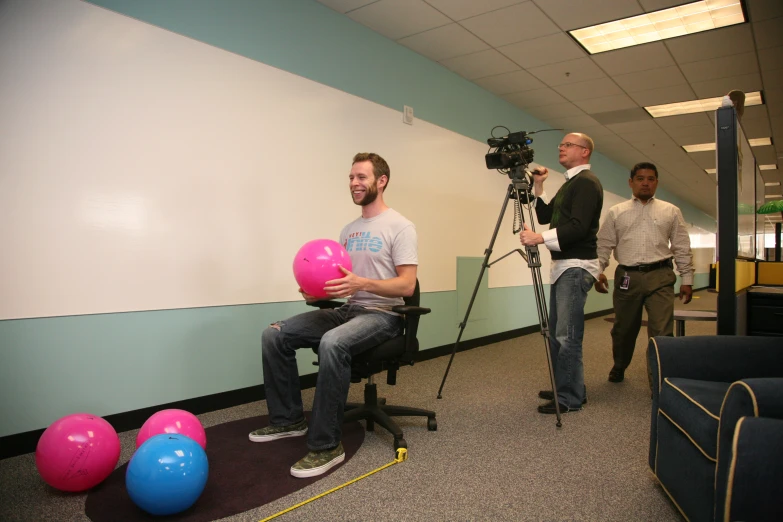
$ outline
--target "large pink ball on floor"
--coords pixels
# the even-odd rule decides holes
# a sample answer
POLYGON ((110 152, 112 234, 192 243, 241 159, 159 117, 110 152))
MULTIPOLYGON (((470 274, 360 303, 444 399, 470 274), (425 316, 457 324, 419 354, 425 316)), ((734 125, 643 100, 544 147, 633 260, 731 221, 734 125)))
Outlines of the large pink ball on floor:
POLYGON ((184 410, 176 409, 165 409, 157 412, 148 418, 137 435, 136 444, 137 449, 148 439, 156 435, 163 434, 179 434, 184 435, 192 439, 204 449, 206 449, 206 435, 203 426, 197 417, 191 413, 184 410))
POLYGON ((77 492, 88 490, 105 480, 114 469, 120 457, 120 440, 114 428, 103 418, 87 413, 76 413, 58 419, 45 430, 38 442, 35 455, 37 469, 43 480, 51 486, 62 491, 77 492))
POLYGON ((341 244, 335 241, 327 239, 317 239, 305 243, 296 254, 293 264, 294 277, 303 291, 315 297, 322 298, 329 297, 324 291, 325 282, 342 278, 346 275, 338 268, 341 266, 348 270, 352 270, 352 264, 350 256, 341 244))

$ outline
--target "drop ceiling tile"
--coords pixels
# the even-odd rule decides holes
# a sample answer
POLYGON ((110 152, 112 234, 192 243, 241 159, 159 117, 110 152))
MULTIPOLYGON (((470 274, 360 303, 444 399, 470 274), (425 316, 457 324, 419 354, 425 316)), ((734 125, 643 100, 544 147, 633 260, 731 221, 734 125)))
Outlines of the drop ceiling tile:
POLYGON ((432 60, 437 61, 469 54, 489 48, 489 45, 479 39, 458 24, 453 23, 400 39, 399 43, 423 55, 432 60))
POLYGON ((583 115, 584 114, 580 109, 570 102, 559 104, 540 106, 526 108, 525 110, 533 116, 543 121, 547 121, 551 118, 560 118, 583 115))
POLYGON ((517 65, 494 49, 489 49, 484 51, 440 61, 446 67, 460 75, 470 80, 504 73, 520 69, 517 65))
POLYGON ((610 76, 619 75, 676 65, 669 52, 662 42, 654 42, 638 46, 621 49, 593 55, 592 59, 610 76))
POLYGON ((520 3, 520 0, 483 0, 480 2, 473 0, 425 0, 429 4, 447 16, 454 20, 461 20, 520 3))
MULTIPOLYGON (((711 124, 704 125, 683 127, 671 128, 666 131, 668 135, 672 137, 679 145, 690 145, 706 143, 710 143, 715 141, 715 127, 711 124)), ((668 118, 662 118, 659 120, 664 120, 668 118)))
POLYGON ((629 93, 631 97, 641 106, 648 106, 687 101, 697 99, 691 87, 687 85, 679 85, 658 89, 629 93))
POLYGON ((716 151, 706 151, 704 152, 697 152, 688 154, 689 158, 702 168, 704 169, 709 168, 715 168, 715 159, 716 151))
POLYGON ((680 5, 684 3, 683 0, 640 0, 640 3, 644 9, 645 12, 649 13, 649 12, 661 10, 680 5))
POLYGON ((778 69, 776 70, 771 70, 762 72, 762 76, 763 80, 765 86, 776 86, 783 85, 783 69, 778 69))
POLYGON ((783 17, 783 3, 778 0, 746 0, 750 15, 750 21, 757 22, 768 19, 773 18, 783 17))
POLYGON ((606 96, 623 94, 623 90, 614 82, 609 78, 601 78, 599 79, 557 86, 554 89, 565 97, 572 101, 576 101, 602 97, 606 96))
POLYGON ((682 128, 696 126, 712 126, 712 123, 705 113, 694 113, 693 114, 689 114, 673 116, 663 118, 659 118, 655 120, 660 127, 667 131, 677 128, 682 128))
POLYGON ((593 98, 586 100, 576 101, 575 104, 588 114, 593 114, 634 108, 638 105, 624 93, 618 95, 608 96, 597 98, 593 98))
POLYGON ((548 88, 538 89, 523 92, 504 95, 503 98, 522 107, 533 107, 557 104, 562 104, 568 101, 553 90, 548 88))
POLYGON ((579 132, 583 132, 592 138, 605 137, 609 136, 618 137, 615 133, 603 125, 597 126, 586 126, 582 128, 579 132))
POLYGON ((598 132, 603 132, 606 134, 613 134, 609 130, 599 126, 598 122, 586 114, 581 115, 570 116, 559 118, 550 118, 546 121, 554 128, 563 129, 564 133, 575 132, 583 132, 592 137, 591 133, 586 131, 586 129, 594 129, 598 132))
POLYGON ((641 107, 635 107, 637 108, 606 112, 593 114, 592 117, 597 121, 603 125, 641 121, 651 121, 652 119, 650 115, 641 107))
POLYGON ((653 120, 649 118, 649 120, 611 124, 605 126, 620 136, 627 132, 654 132, 660 129, 653 120))
POLYGON ((546 88, 546 85, 526 71, 521 70, 494 76, 485 77, 475 80, 475 83, 495 94, 500 95, 538 89, 546 88))
POLYGON ((757 48, 760 49, 783 46, 783 19, 777 18, 767 20, 757 23, 753 23, 753 30, 755 37, 757 48))
POLYGON ((528 40, 543 36, 560 32, 559 28, 555 25, 531 2, 525 2, 460 21, 461 25, 480 38, 494 47, 498 47, 521 41, 528 40))
POLYGON ((667 87, 677 85, 685 84, 688 82, 677 66, 670 66, 661 68, 635 72, 630 74, 616 75, 613 76, 614 81, 628 93, 667 87))
POLYGON ((766 114, 756 118, 750 118, 745 115, 740 123, 748 138, 762 138, 771 136, 771 129, 770 122, 766 114))
POLYGON ((605 77, 604 73, 588 58, 583 58, 529 69, 532 74, 546 83, 551 86, 555 86, 585 81, 605 77))
POLYGON ((432 29, 452 22, 449 18, 421 0, 380 0, 376 2, 351 11, 346 14, 350 18, 391 39, 395 40, 432 29))
POLYGON ((755 52, 743 53, 725 57, 687 63, 680 66, 685 76, 689 82, 701 82, 721 78, 739 76, 758 72, 758 67, 755 52))
POLYGON ((572 0, 534 0, 552 20, 565 30, 571 30, 644 13, 635 0, 603 0, 599 2, 576 2, 572 0))
POLYGON ((773 164, 777 162, 776 153, 774 147, 770 146, 764 147, 753 147, 753 153, 759 165, 773 164))
POLYGON ((586 57, 586 53, 570 38, 562 32, 501 47, 497 49, 524 68, 529 68, 586 57))
POLYGON ((344 13, 374 2, 376 0, 316 0, 319 2, 327 6, 340 13, 344 13))
POLYGON ((763 86, 759 72, 745 75, 717 79, 701 82, 692 82, 691 84, 695 93, 698 98, 708 98, 722 96, 733 90, 741 90, 746 93, 763 90, 763 86))
POLYGON ((759 50, 758 53, 760 65, 762 71, 773 70, 777 70, 783 67, 783 46, 779 47, 776 47, 759 50))
POLYGON ((664 42, 677 62, 681 64, 751 52, 755 50, 750 24, 741 24, 670 39, 664 42))
POLYGON ((765 89, 764 94, 764 99, 769 111, 770 116, 775 117, 783 117, 783 87, 778 87, 776 88, 765 89))

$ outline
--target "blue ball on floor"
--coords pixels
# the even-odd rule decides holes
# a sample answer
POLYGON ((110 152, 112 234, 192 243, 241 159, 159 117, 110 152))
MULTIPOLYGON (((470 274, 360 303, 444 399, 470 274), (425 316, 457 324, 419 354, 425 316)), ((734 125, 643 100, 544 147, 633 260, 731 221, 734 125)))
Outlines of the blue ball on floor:
POLYGON ((177 434, 161 434, 150 438, 140 446, 131 459, 126 472, 126 489, 132 501, 141 509, 153 515, 167 515, 179 513, 191 507, 198 499, 204 490, 208 476, 208 460, 205 452, 198 443, 186 436, 177 434))

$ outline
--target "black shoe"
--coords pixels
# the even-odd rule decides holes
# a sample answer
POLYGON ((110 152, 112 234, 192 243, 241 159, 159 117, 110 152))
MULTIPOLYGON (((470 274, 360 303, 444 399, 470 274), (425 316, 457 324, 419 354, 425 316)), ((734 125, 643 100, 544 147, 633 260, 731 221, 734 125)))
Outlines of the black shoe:
POLYGON ((610 372, 608 377, 608 381, 616 383, 622 382, 624 379, 624 369, 618 369, 620 368, 613 367, 610 372))
MULTIPOLYGON (((542 399, 551 401, 554 400, 554 395, 552 391, 550 390, 542 390, 538 392, 538 397, 542 399)), ((587 399, 586 390, 585 391, 585 395, 582 402, 583 405, 587 403, 587 399)))
MULTIPOLYGON (((546 404, 538 406, 538 412, 544 414, 556 414, 556 409, 554 399, 546 404)), ((558 402, 559 406, 560 414, 578 411, 582 409, 581 407, 577 408, 570 408, 558 402)))

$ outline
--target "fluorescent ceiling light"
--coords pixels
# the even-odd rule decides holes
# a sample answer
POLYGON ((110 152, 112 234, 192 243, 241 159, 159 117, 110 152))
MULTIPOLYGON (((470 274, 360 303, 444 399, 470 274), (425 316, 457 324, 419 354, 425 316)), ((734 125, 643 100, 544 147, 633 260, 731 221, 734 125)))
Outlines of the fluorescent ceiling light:
POLYGON ((716 174, 716 169, 712 168, 713 169, 705 169, 705 172, 709 174, 716 174))
MULTIPOLYGON (((644 107, 650 115, 656 118, 663 117, 701 112, 711 111, 720 108, 723 97, 716 97, 675 103, 644 107)), ((747 107, 762 104, 761 91, 746 93, 744 106, 747 107)))
POLYGON ((777 165, 775 164, 770 164, 768 165, 759 165, 759 170, 775 170, 777 169, 777 165))
POLYGON ((779 186, 780 184, 780 182, 769 182, 765 183, 765 186, 769 187, 772 186, 779 186))
POLYGON ((783 194, 777 194, 775 195, 765 195, 765 198, 769 199, 774 198, 783 198, 783 194))
MULTIPOLYGON (((682 146, 685 151, 690 153, 695 152, 712 151, 716 149, 716 143, 705 143, 703 144, 686 145, 682 146)), ((771 145, 771 140, 768 136, 767 138, 763 138, 749 139, 749 145, 753 147, 771 145)))
POLYGON ((716 143, 705 143, 703 144, 685 145, 681 147, 687 152, 690 153, 697 152, 712 151, 716 149, 716 143))
POLYGON ((590 54, 594 54, 700 32, 742 23, 746 21, 740 0, 703 0, 691 3, 575 30, 569 32, 590 54))

